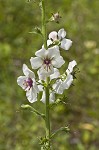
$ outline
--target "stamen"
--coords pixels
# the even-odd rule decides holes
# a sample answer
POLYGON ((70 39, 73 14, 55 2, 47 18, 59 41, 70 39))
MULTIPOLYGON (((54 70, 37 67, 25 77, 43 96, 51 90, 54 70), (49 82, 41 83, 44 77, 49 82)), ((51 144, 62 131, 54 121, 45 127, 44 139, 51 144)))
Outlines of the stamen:
POLYGON ((24 80, 23 86, 24 84, 25 88, 25 89, 29 89, 30 91, 30 89, 33 85, 33 82, 31 78, 26 79, 28 80, 24 80))
POLYGON ((27 83, 30 88, 33 86, 33 82, 31 78, 28 78, 27 83))
POLYGON ((50 70, 51 60, 52 59, 46 58, 44 60, 45 69, 47 66, 47 72, 49 68, 50 70))
POLYGON ((51 60, 47 58, 45 59, 44 60, 44 64, 49 65, 51 62, 51 60))

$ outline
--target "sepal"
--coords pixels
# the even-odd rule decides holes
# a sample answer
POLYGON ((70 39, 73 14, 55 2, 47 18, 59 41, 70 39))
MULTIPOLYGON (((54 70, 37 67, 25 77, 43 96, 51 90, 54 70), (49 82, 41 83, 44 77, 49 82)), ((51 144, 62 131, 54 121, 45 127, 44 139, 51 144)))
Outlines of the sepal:
POLYGON ((55 41, 53 41, 52 44, 49 45, 48 48, 52 47, 58 45, 56 46, 60 46, 60 44, 61 44, 59 40, 55 41))
POLYGON ((62 100, 58 99, 53 103, 49 104, 49 108, 52 108, 58 105, 61 101, 62 100))
POLYGON ((48 143, 50 139, 49 140, 46 136, 44 137, 37 138, 39 139, 39 145, 41 145, 41 150, 50 150, 48 144, 48 143))
POLYGON ((77 79, 77 75, 80 71, 81 70, 77 67, 75 67, 73 72, 71 74, 73 77, 73 79, 77 79))

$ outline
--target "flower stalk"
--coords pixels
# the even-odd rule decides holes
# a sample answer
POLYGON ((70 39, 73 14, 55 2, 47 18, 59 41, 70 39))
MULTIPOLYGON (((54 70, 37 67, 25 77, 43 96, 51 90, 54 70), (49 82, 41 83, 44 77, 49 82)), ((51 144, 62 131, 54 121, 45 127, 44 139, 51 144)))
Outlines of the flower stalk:
POLYGON ((41 4, 42 2, 41 6, 42 14, 42 21, 41 19, 42 23, 42 32, 43 38, 44 48, 47 49, 47 38, 46 25, 46 20, 45 7, 45 0, 42 0, 41 4))
POLYGON ((46 111, 45 109, 46 117, 46 121, 45 119, 46 123, 46 137, 48 138, 48 142, 47 145, 48 143, 48 148, 50 148, 50 118, 49 105, 49 79, 48 77, 46 83, 47 81, 47 87, 45 89, 46 97, 46 101, 45 105, 46 109, 45 107, 46 111))
MULTIPOLYGON (((46 119, 45 117, 46 131, 46 137, 48 140, 46 144, 47 149, 50 150, 50 119, 49 104, 49 77, 46 77, 46 84, 47 86, 45 88, 45 94, 46 98, 44 99, 46 99, 45 104, 45 115, 46 119)), ((46 22, 46 15, 45 4, 45 0, 42 0, 42 31, 43 39, 44 47, 47 51, 47 37, 46 22)))

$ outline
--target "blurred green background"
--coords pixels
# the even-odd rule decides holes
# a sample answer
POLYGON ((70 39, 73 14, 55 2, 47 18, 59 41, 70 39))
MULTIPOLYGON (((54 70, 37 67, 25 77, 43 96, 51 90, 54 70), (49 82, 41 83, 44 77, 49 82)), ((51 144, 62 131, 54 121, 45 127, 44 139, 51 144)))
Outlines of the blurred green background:
MULTIPOLYGON (((55 13, 59 11, 62 18, 60 24, 53 23, 49 23, 47 27, 48 33, 54 30, 58 31, 60 28, 64 28, 67 32, 67 37, 73 40, 73 44, 69 51, 62 50, 61 54, 66 61, 66 63, 63 68, 63 72, 67 69, 68 62, 74 59, 77 61, 80 72, 77 76, 77 80, 75 80, 74 85, 64 93, 67 97, 66 101, 65 99, 66 104, 61 104, 55 107, 51 111, 51 121, 52 131, 56 130, 62 126, 68 125, 70 128, 70 132, 66 134, 65 132, 60 133, 52 141, 54 150, 99 150, 99 23, 99 1, 97 0, 47 0, 47 18, 51 17, 51 13, 55 13)), ((39 144, 37 137, 44 136, 45 134, 44 127, 44 123, 42 119, 36 116, 32 113, 28 111, 20 109, 21 104, 28 104, 24 91, 18 86, 16 81, 18 76, 22 75, 22 64, 25 63, 31 68, 29 60, 31 56, 34 56, 35 51, 41 48, 42 44, 42 40, 40 36, 28 33, 36 26, 41 26, 41 16, 39 7, 37 3, 30 2, 29 4, 26 0, 0 0, 0 150, 40 150, 39 144)), ((44 105, 40 102, 34 104, 31 104, 41 112, 44 112, 44 105)))

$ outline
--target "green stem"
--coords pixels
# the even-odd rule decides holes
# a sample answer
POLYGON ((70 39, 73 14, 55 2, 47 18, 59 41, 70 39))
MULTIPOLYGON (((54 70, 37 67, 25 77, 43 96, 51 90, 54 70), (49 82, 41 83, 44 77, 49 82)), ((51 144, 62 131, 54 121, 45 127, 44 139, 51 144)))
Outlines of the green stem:
POLYGON ((45 0, 42 0, 42 32, 43 36, 44 48, 47 49, 47 36, 46 25, 46 21, 45 8, 45 0))
MULTIPOLYGON (((49 105, 49 78, 47 78, 46 81, 46 85, 47 85, 45 89, 46 98, 45 107, 45 117, 46 131, 46 137, 48 140, 48 142, 46 144, 47 150, 50 150, 50 120, 49 105)), ((44 47, 47 51, 47 37, 46 22, 46 15, 45 4, 45 0, 42 0, 41 4, 42 2, 42 33, 43 37, 44 47)))
POLYGON ((46 113, 46 137, 48 138, 48 142, 47 145, 48 143, 48 148, 50 148, 50 118, 49 105, 49 85, 48 87, 49 82, 49 78, 48 77, 46 83, 47 81, 47 87, 45 88, 46 98, 46 107, 45 105, 46 109, 45 111, 46 113))

